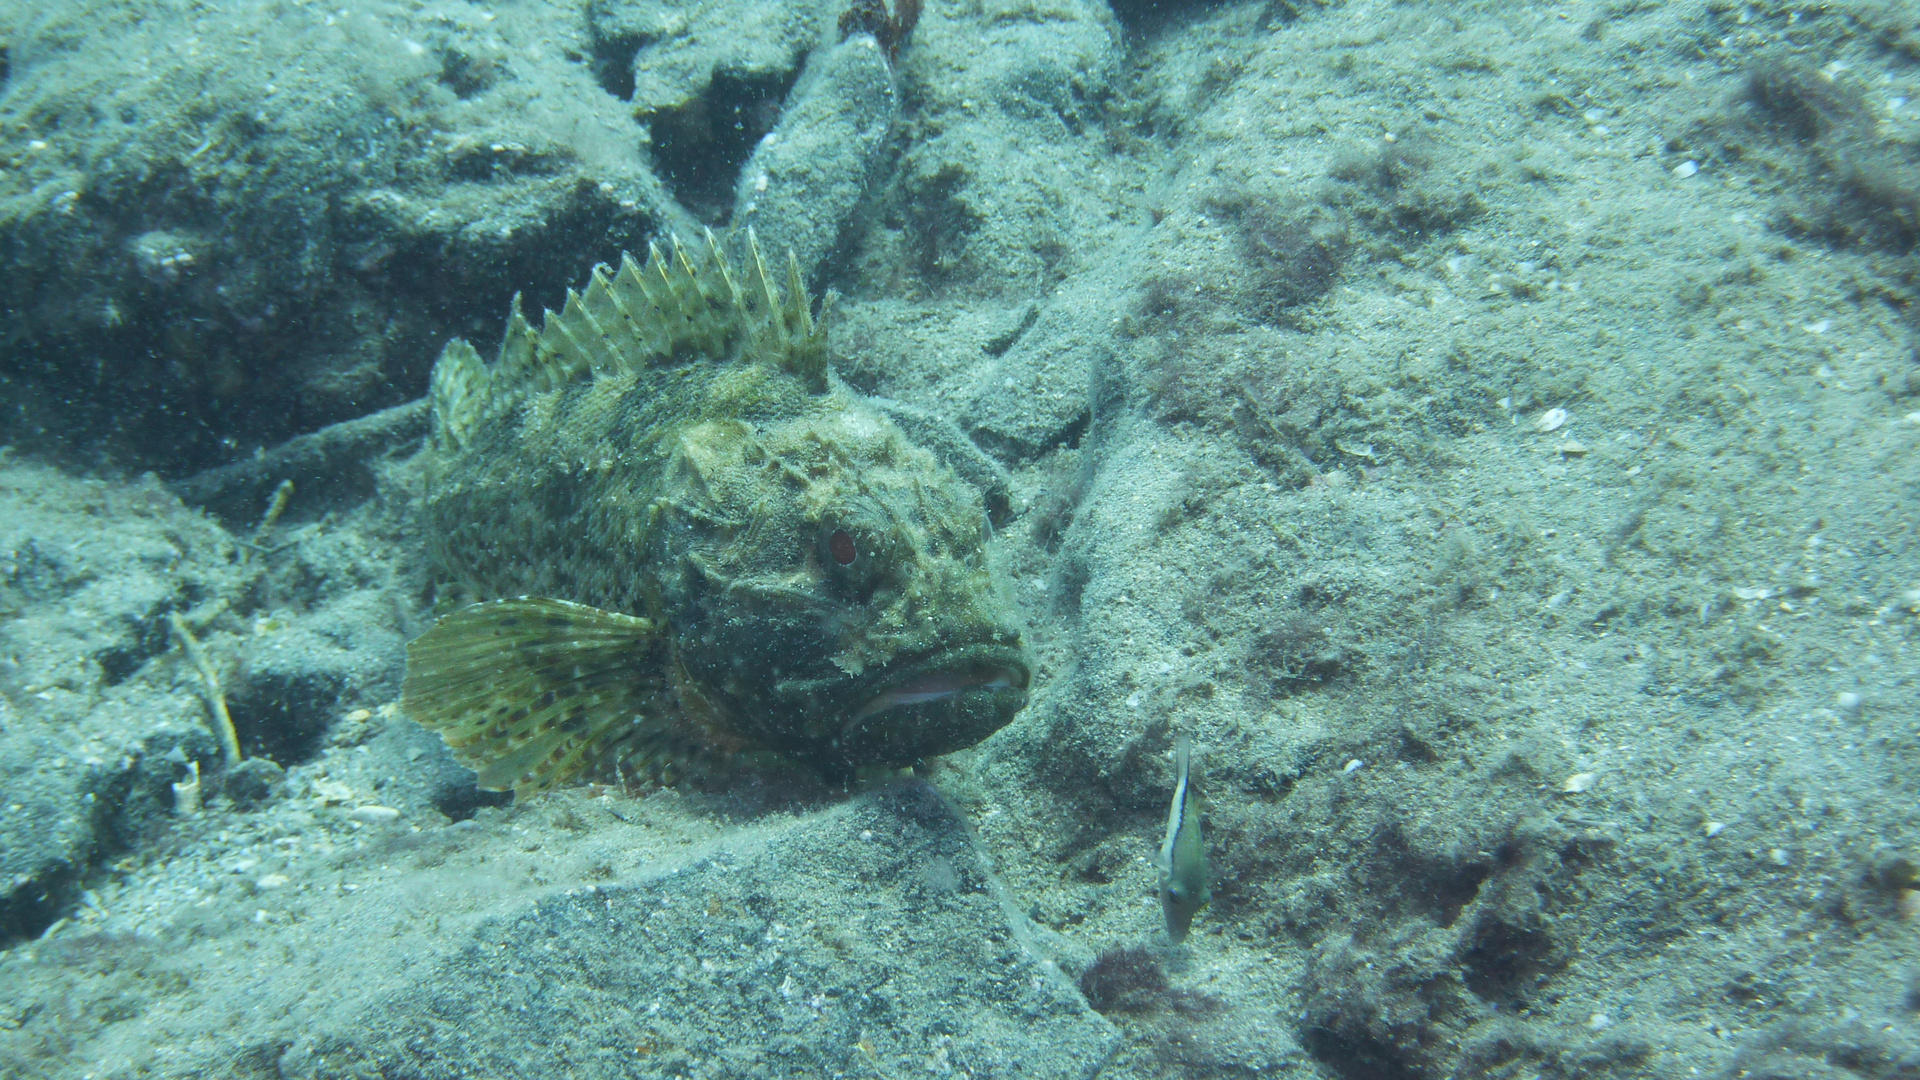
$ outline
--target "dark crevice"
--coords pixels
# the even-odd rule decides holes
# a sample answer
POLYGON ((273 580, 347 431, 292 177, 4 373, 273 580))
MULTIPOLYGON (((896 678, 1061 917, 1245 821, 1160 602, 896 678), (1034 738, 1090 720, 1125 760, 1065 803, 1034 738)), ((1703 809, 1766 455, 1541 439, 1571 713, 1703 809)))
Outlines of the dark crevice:
POLYGON ((152 654, 141 650, 128 648, 109 648, 94 654, 94 659, 101 667, 103 687, 117 686, 133 674, 152 654))
POLYGON ((493 791, 479 789, 475 783, 469 781, 449 782, 437 788, 431 795, 432 804, 451 821, 463 821, 473 818, 480 809, 508 805, 514 800, 513 791, 493 791))
POLYGON ((0 947, 8 947, 14 942, 38 937, 70 908, 78 897, 81 868, 73 864, 63 864, 58 867, 49 869, 5 895, 0 895, 0 947))
POLYGON ((255 679, 228 700, 229 707, 243 753, 248 757, 264 757, 284 767, 307 761, 320 751, 343 687, 336 680, 318 676, 274 676, 255 679))
POLYGON ((1475 995, 1485 1000, 1507 1005, 1520 1005, 1541 978, 1555 969, 1555 948, 1552 938, 1540 928, 1514 925, 1503 920, 1493 920, 1478 929, 1472 946, 1462 958, 1463 981, 1475 995))
POLYGON ((984 344, 982 349, 988 356, 997 357, 1004 355, 1038 321, 1039 309, 1036 304, 1029 304, 1020 322, 984 344))
POLYGON ((1382 862, 1390 867, 1393 880, 1403 884, 1398 895, 1404 907, 1419 912, 1441 927, 1452 927, 1469 904, 1478 898, 1482 886, 1492 876, 1494 864, 1484 859, 1462 861, 1430 855, 1417 849, 1397 827, 1390 827, 1378 838, 1382 862))
POLYGON ((489 58, 472 54, 463 50, 450 48, 441 52, 441 71, 437 81, 448 87, 460 100, 468 100, 490 89, 498 79, 499 71, 498 64, 489 58))
POLYGON ((118 685, 130 677, 150 659, 168 649, 172 643, 165 610, 157 610, 132 625, 132 640, 96 652, 92 657, 101 667, 103 685, 109 687, 118 685))
MULTIPOLYGON (((1129 35, 1145 38, 1151 38, 1190 21, 1202 18, 1226 5, 1226 0, 1113 0, 1111 5, 1115 18, 1129 35)), ((1291 8, 1299 5, 1288 3, 1279 6, 1291 8)))
POLYGON ((1069 449, 1079 449, 1091 422, 1091 413, 1082 411, 1058 434, 1056 441, 1059 446, 1069 449))
POLYGON ((609 94, 623 101, 632 102, 636 84, 634 65, 638 51, 652 40, 648 35, 621 33, 606 34, 595 33, 593 40, 591 54, 588 60, 595 80, 609 94))
POLYGON ((1397 1048, 1364 1038, 1355 1038, 1326 1028, 1312 1027, 1303 1032, 1302 1043, 1311 1055, 1330 1068, 1343 1080, 1424 1080, 1425 1074, 1403 1062, 1397 1048))
POLYGON ((219 751, 211 735, 201 728, 161 734, 149 740, 118 766, 89 775, 83 788, 90 817, 87 842, 57 863, 43 864, 11 884, 11 891, 0 895, 0 949, 41 936, 53 924, 70 914, 81 898, 89 874, 116 857, 150 842, 172 819, 173 797, 172 784, 184 776, 187 762, 200 761, 204 773, 211 769, 219 751))
POLYGON ((786 97, 800 73, 797 62, 790 71, 747 73, 716 71, 704 95, 675 108, 656 111, 642 118, 649 128, 653 161, 657 174, 685 208, 709 225, 724 226, 731 214, 739 173, 760 140, 778 121, 786 97))

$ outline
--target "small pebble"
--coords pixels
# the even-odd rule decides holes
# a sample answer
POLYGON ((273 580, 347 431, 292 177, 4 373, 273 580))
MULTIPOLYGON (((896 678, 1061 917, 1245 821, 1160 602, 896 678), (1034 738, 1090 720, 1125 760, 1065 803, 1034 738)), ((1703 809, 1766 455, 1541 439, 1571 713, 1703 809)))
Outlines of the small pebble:
POLYGON ((1599 1031, 1611 1027, 1613 1022, 1609 1016, 1604 1013, 1596 1012, 1589 1017, 1587 1024, 1590 1030, 1599 1031))
POLYGON ((1898 901, 1898 909, 1901 919, 1911 921, 1920 918, 1920 890, 1910 889, 1901 890, 1898 901))
POLYGON ((1715 837, 1721 833, 1727 827, 1727 823, 1719 821, 1707 821, 1704 825, 1704 829, 1705 835, 1709 838, 1715 837))
POLYGON ((257 888, 264 891, 276 889, 286 886, 290 880, 285 874, 273 873, 259 878, 255 883, 257 888))
POLYGON ((1348 761, 1343 768, 1343 773, 1352 773, 1358 770, 1364 766, 1364 762, 1356 758, 1348 761))
POLYGON ((1785 867, 1790 865, 1791 860, 1788 852, 1781 848, 1776 847, 1769 850, 1768 859, 1774 866, 1785 867))
POLYGON ((1696 162, 1689 160, 1676 165, 1671 171, 1674 176, 1679 179, 1687 179, 1698 173, 1699 167, 1696 162))
POLYGON ((397 809, 379 805, 362 805, 349 812, 348 817, 353 820, 371 824, 376 823, 387 823, 395 821, 401 814, 397 809))
POLYGON ((1597 778, 1597 774, 1590 772, 1581 772, 1569 776, 1564 782, 1561 790, 1565 793, 1583 793, 1593 788, 1597 778))
POLYGON ((1865 701, 1859 693, 1847 691, 1842 691, 1836 695, 1836 707, 1842 712, 1851 714, 1859 711, 1865 701))

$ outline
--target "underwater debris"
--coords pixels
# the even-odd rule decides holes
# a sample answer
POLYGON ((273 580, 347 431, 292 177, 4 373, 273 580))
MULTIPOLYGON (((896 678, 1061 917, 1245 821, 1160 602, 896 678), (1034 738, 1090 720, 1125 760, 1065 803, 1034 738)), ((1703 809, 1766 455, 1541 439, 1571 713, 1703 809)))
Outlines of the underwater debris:
POLYGON ((267 507, 251 538, 256 545, 264 542, 284 512, 294 492, 295 486, 291 479, 282 480, 275 490, 267 507))
POLYGON ((182 616, 177 612, 168 612, 169 628, 202 678, 202 688, 210 714, 212 728, 220 743, 226 767, 232 768, 241 762, 242 756, 235 727, 231 718, 222 684, 204 649, 182 616))

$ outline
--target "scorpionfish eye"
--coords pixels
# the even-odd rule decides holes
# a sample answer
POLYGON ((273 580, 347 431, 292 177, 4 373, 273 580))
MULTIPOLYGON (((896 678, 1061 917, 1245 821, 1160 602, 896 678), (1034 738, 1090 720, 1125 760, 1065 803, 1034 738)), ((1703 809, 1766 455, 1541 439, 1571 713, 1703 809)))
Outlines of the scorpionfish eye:
POLYGON ((828 537, 828 547, 830 556, 835 564, 844 567, 851 566, 859 556, 857 545, 851 536, 844 530, 836 529, 828 537))
POLYGON ((827 578, 839 592, 859 600, 867 599, 882 575, 885 565, 883 540, 874 532, 847 524, 830 522, 821 527, 818 542, 818 561, 827 578))

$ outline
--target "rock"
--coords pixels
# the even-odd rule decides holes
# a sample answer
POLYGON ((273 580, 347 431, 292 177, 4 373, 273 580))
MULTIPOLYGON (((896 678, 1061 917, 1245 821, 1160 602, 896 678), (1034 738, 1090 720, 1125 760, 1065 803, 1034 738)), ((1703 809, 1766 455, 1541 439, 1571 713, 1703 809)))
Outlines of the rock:
POLYGON ((555 20, 543 9, 281 13, 251 5, 206 12, 143 10, 122 0, 73 0, 6 27, 6 91, 39 105, 0 136, 0 244, 10 253, 0 269, 18 347, 0 358, 0 395, 24 408, 0 416, 0 438, 26 446, 76 446, 178 473, 251 453, 254 448, 417 396, 443 340, 457 332, 495 338, 516 289, 536 311, 592 267, 685 220, 654 176, 625 103, 602 88, 580 58, 596 51, 584 19, 555 20))
POLYGON ((190 759, 209 767, 217 754, 202 700, 191 682, 173 680, 165 613, 193 607, 189 599, 237 592, 251 573, 236 558, 231 540, 203 515, 186 510, 151 476, 128 484, 75 480, 37 465, 0 465, 0 712, 0 943, 36 935, 64 914, 88 865, 101 855, 137 846, 172 816, 172 784, 186 776, 190 759))
POLYGON ((1007 461, 1023 461, 1042 454, 1087 425, 1090 414, 1092 375, 1115 351, 1115 332, 1128 294, 1126 284, 1134 259, 1110 253, 1104 266, 1063 284, 1002 355, 978 362, 960 410, 959 423, 978 443, 1007 461))
POLYGON ((778 818, 730 834, 717 846, 642 878, 553 896, 479 924, 466 944, 441 964, 352 1019, 306 1037, 278 1061, 282 1076, 397 1075, 426 1078, 569 1075, 580 1080, 611 1077, 947 1074, 1042 1079, 1095 1076, 1118 1042, 1115 1029, 1088 1008, 1067 977, 1031 950, 1032 928, 1002 905, 997 881, 970 841, 966 827, 931 788, 914 781, 800 818, 778 818))
POLYGON ((899 109, 890 71, 882 50, 871 35, 860 34, 813 54, 777 126, 761 140, 741 173, 731 224, 755 229, 765 256, 785 262, 784 251, 792 250, 804 275, 812 278, 823 259, 839 242, 842 229, 865 193, 882 146, 899 109))
POLYGON ((253 809, 268 801, 279 789, 285 778, 285 770, 272 760, 257 757, 244 760, 227 771, 222 778, 223 790, 237 811, 253 809))
POLYGON ((677 201, 697 219, 718 229, 727 223, 742 165, 778 119, 810 50, 837 40, 833 24, 846 5, 840 0, 802 0, 770 5, 753 0, 706 0, 696 5, 649 0, 608 0, 588 6, 587 24, 599 47, 603 87, 630 103, 632 116, 645 128, 645 145, 655 170, 677 201))
POLYGON ((78 880, 90 857, 94 842, 92 822, 84 812, 88 778, 82 770, 63 767, 68 764, 45 724, 24 719, 0 697, 0 786, 4 787, 5 802, 0 804, 0 941, 36 934, 57 919, 78 889, 78 880))

